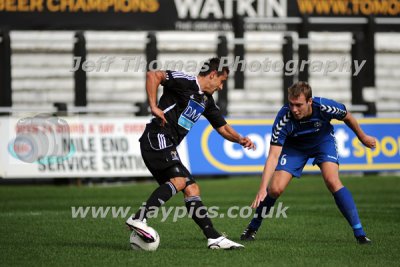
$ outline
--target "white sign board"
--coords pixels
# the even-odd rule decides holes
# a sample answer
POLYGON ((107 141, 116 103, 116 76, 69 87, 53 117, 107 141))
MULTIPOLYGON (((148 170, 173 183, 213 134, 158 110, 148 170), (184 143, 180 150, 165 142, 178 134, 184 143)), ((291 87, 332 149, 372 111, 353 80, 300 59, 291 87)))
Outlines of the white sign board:
MULTIPOLYGON (((2 137, 0 141, 0 176, 4 178, 43 178, 70 177, 74 178, 83 177, 134 177, 151 176, 144 163, 141 156, 139 139, 143 132, 145 125, 149 122, 149 118, 116 118, 84 117, 65 117, 59 118, 68 124, 69 142, 55 139, 58 144, 69 151, 61 157, 50 157, 29 162, 24 161, 24 155, 31 155, 34 145, 31 144, 39 141, 34 138, 25 142, 17 142, 21 127, 20 126, 21 118, 9 117, 0 118, 0 130, 2 137)), ((187 158, 186 144, 184 140, 178 150, 183 163, 190 169, 187 158)), ((49 147, 47 140, 53 138, 48 134, 42 138, 49 147)), ((41 140, 39 146, 43 147, 43 141, 41 140)))

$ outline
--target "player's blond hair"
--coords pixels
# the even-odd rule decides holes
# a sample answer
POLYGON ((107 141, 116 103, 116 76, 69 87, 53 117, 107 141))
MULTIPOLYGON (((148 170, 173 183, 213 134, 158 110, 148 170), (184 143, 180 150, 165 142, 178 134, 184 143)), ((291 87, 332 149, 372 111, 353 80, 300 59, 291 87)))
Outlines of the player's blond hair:
POLYGON ((303 93, 307 101, 312 97, 312 89, 310 85, 306 82, 302 81, 298 81, 300 82, 295 83, 291 86, 288 89, 288 98, 297 98, 303 93))

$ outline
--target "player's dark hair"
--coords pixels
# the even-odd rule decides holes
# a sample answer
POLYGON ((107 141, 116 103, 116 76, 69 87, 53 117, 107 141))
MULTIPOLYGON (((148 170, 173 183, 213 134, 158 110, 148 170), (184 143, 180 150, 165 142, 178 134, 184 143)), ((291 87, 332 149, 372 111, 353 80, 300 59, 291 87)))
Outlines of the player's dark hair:
POLYGON ((220 58, 214 57, 215 58, 211 58, 204 62, 204 63, 200 70, 199 75, 200 76, 206 76, 212 72, 213 71, 217 71, 217 75, 219 76, 224 74, 225 72, 228 76, 230 71, 228 66, 220 66, 220 62, 221 62, 220 58))
POLYGON ((291 86, 288 89, 288 98, 297 98, 303 93, 307 102, 312 96, 312 89, 310 85, 306 82, 302 81, 298 81, 300 82, 295 83, 291 86))

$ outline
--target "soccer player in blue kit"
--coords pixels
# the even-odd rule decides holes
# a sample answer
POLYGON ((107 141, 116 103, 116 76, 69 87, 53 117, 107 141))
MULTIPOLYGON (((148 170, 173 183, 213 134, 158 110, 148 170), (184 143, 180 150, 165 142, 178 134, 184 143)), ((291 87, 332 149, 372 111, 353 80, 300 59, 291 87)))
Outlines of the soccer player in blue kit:
POLYGON ((350 225, 359 244, 367 244, 371 242, 366 236, 360 221, 355 203, 350 192, 342 183, 339 177, 339 168, 338 153, 334 135, 334 129, 330 122, 333 119, 342 120, 356 135, 363 145, 369 148, 375 148, 376 142, 374 138, 364 133, 356 120, 344 105, 335 101, 319 97, 312 97, 312 90, 307 82, 297 82, 288 89, 288 103, 282 107, 275 119, 272 130, 271 144, 267 161, 266 161, 259 190, 251 206, 256 209, 255 215, 241 236, 241 240, 253 241, 257 231, 261 225, 263 217, 267 214, 278 198, 284 191, 293 177, 300 177, 303 169, 309 158, 314 158, 313 164, 319 166, 326 186, 332 194, 339 209, 350 225))

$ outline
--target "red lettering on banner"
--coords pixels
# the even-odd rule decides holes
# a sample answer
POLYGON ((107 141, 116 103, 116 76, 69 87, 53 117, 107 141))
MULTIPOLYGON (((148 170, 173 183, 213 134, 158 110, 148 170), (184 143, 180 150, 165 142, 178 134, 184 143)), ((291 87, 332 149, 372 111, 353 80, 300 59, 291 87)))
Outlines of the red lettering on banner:
POLYGON ((89 125, 89 133, 93 134, 94 132, 95 134, 95 129, 93 125, 89 125))
POLYGON ((83 124, 69 124, 69 127, 70 133, 81 133, 79 134, 85 133, 85 129, 83 124))
POLYGON ((146 125, 144 124, 124 124, 124 133, 142 133, 144 130, 146 125))
POLYGON ((108 133, 113 133, 114 131, 114 124, 106 124, 102 125, 99 125, 99 132, 103 134, 108 133))

